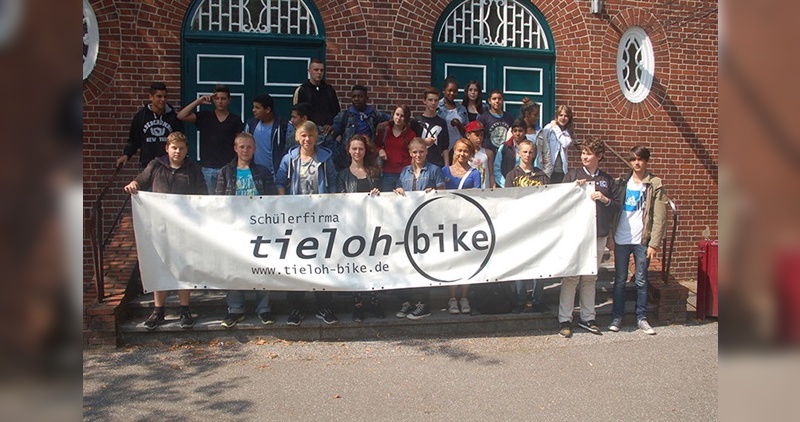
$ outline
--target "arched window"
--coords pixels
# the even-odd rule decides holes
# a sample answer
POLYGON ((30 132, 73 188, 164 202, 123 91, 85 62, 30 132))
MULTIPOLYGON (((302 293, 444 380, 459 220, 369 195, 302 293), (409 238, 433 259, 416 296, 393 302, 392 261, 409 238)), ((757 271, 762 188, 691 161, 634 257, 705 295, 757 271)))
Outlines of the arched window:
POLYGON ((549 44, 546 31, 532 11, 515 0, 490 0, 486 1, 464 1, 454 7, 444 19, 437 36, 437 42, 445 43, 522 48, 544 50, 549 50, 549 44))
POLYGON ((191 22, 191 30, 201 31, 255 33, 316 36, 320 33, 314 14, 307 4, 300 0, 204 0, 197 7, 191 22))

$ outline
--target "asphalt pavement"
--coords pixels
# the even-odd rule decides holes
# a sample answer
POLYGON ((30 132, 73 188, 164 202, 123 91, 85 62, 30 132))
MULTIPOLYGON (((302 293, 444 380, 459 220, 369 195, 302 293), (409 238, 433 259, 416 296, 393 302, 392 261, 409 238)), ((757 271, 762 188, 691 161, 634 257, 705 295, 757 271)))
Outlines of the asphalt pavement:
POLYGON ((658 334, 651 337, 629 326, 619 333, 606 332, 600 337, 578 329, 570 340, 551 335, 326 342, 294 342, 267 337, 243 342, 228 338, 166 346, 137 346, 116 350, 89 350, 84 352, 84 420, 123 421, 158 420, 185 421, 215 420, 234 421, 500 421, 523 420, 552 421, 586 420, 613 421, 704 421, 717 420, 718 324, 712 323, 656 327, 658 334))

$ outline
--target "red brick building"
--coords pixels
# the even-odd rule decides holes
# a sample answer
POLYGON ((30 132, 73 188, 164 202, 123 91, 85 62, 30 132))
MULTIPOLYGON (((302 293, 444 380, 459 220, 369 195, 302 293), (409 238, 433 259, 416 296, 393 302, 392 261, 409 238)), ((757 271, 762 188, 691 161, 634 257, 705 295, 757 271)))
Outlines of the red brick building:
MULTIPOLYGON (((131 117, 147 100, 147 90, 152 81, 166 81, 172 106, 184 106, 215 82, 227 82, 234 94, 233 110, 250 118, 249 99, 266 90, 276 97, 276 110, 287 118, 291 88, 308 77, 304 72, 308 57, 324 57, 327 81, 335 87, 344 106, 349 103, 349 88, 356 83, 368 85, 372 103, 385 112, 396 104, 409 104, 415 114, 422 110, 420 95, 427 85, 441 86, 444 73, 484 79, 484 93, 498 87, 506 92, 507 110, 516 115, 522 95, 543 103, 542 122, 551 120, 555 105, 568 104, 575 110, 575 140, 598 137, 623 155, 636 143, 652 148, 651 170, 662 178, 681 215, 672 272, 676 278, 694 278, 696 265, 695 250, 705 228, 717 239, 718 125, 718 71, 717 2, 684 0, 605 0, 597 11, 593 0, 403 0, 399 1, 247 0, 84 0, 85 45, 84 88, 84 185, 87 210, 112 172, 125 144, 131 117)), ((112 220, 125 198, 121 187, 135 175, 138 166, 129 162, 104 203, 105 212, 112 220)), ((622 174, 625 164, 609 153, 602 166, 614 176, 622 174)), ((85 285, 91 285, 91 261, 85 260, 85 285)), ((576 164, 580 154, 573 152, 570 160, 576 164)))

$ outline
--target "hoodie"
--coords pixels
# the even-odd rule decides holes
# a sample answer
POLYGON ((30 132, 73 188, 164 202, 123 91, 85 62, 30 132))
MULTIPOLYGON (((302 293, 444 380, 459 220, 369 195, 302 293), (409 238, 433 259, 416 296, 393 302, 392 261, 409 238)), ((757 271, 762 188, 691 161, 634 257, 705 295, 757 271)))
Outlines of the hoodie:
MULTIPOLYGON (((282 187, 286 190, 286 194, 292 195, 299 194, 299 190, 300 150, 300 146, 296 145, 290 149, 288 153, 282 158, 279 168, 276 174, 276 182, 277 186, 282 187)), ((324 147, 316 146, 316 160, 318 164, 317 170, 319 191, 316 193, 336 193, 336 177, 337 173, 332 158, 332 152, 324 147)))
POLYGON ((172 106, 166 104, 164 113, 160 115, 151 110, 151 104, 146 104, 133 118, 131 123, 128 140, 123 152, 130 159, 138 150, 140 154, 140 162, 142 167, 146 167, 152 160, 166 154, 165 148, 168 135, 173 132, 183 132, 184 128, 182 122, 178 120, 176 111, 172 106))
POLYGON ((165 155, 152 160, 142 172, 134 179, 138 184, 140 190, 149 191, 159 193, 184 194, 208 194, 208 189, 200 167, 198 164, 187 157, 180 168, 174 169, 170 167, 169 158, 165 155))

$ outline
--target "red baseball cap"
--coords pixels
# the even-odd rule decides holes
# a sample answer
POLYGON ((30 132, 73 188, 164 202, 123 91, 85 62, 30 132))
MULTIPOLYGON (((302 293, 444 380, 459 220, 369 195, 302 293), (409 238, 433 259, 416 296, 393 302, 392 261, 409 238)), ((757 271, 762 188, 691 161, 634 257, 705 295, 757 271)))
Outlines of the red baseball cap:
POLYGON ((481 131, 485 130, 483 124, 479 121, 476 120, 471 122, 466 126, 466 132, 468 133, 470 132, 481 131))

